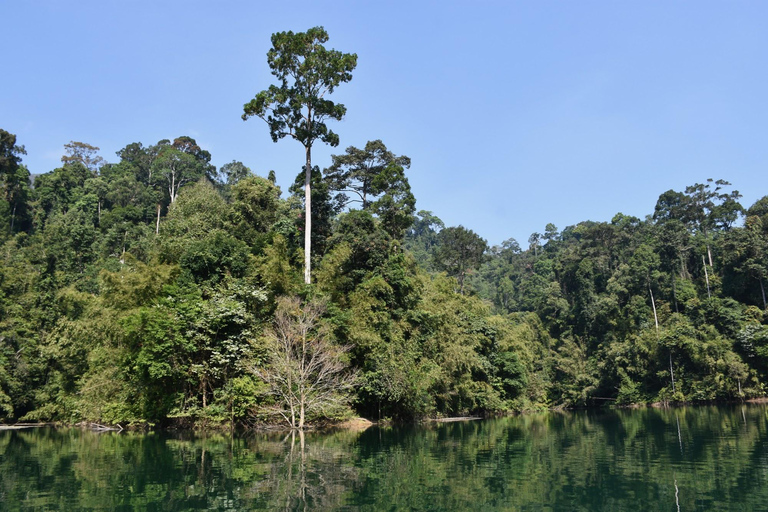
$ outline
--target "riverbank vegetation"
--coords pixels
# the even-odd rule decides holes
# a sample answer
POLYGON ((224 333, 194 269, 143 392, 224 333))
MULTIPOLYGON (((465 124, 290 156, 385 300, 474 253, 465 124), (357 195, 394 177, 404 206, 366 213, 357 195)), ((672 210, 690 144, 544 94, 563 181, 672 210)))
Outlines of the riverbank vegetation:
MULTIPOLYGON (((305 167, 278 171, 299 174, 288 192, 277 187, 274 170, 255 172, 237 160, 218 168, 192 137, 182 136, 153 144, 129 143, 110 162, 85 142, 66 144, 61 167, 33 177, 23 164, 24 149, 12 133, 0 129, 0 418, 6 421, 89 421, 112 424, 259 424, 284 421, 293 426, 357 414, 373 419, 486 414, 555 407, 763 397, 768 376, 768 334, 765 287, 768 276, 768 195, 745 209, 729 182, 709 180, 660 194, 655 210, 644 219, 618 214, 609 222, 584 221, 561 230, 549 223, 524 246, 512 239, 492 248, 468 227, 446 226, 433 212, 419 211, 406 174, 412 161, 378 139, 338 152, 325 169, 311 163, 310 148, 315 139, 337 146, 339 137, 316 123, 311 133, 303 129, 301 109, 309 108, 329 119, 341 119, 345 108, 298 89, 276 49, 269 64, 282 81, 246 104, 244 117, 257 116, 268 120, 274 141, 289 134, 305 146, 305 167)), ((339 57, 338 69, 323 71, 328 90, 350 79, 357 56, 330 52, 317 62, 339 57)), ((293 35, 282 33, 272 43, 286 45, 293 35)), ((323 30, 312 36, 325 43, 323 30)))
POLYGON ((0 277, 0 407, 4 420, 118 423, 259 423, 279 421, 297 390, 304 389, 294 419, 304 402, 307 422, 355 413, 371 418, 408 419, 434 415, 481 414, 549 407, 678 400, 734 399, 764 396, 768 369, 768 328, 765 324, 766 249, 768 245, 768 196, 744 210, 726 182, 708 182, 661 194, 654 213, 643 219, 618 214, 609 222, 583 222, 560 231, 552 225, 531 236, 526 249, 513 239, 490 249, 477 234, 461 226, 447 227, 431 212, 415 212, 402 158, 386 151, 392 164, 375 166, 377 188, 368 190, 365 203, 350 209, 341 195, 353 185, 335 182, 333 171, 313 170, 314 252, 313 284, 303 283, 303 204, 300 186, 285 195, 269 177, 260 177, 238 161, 215 170, 208 154, 187 136, 152 144, 131 143, 118 152, 117 162, 99 162, 96 148, 78 142, 67 145, 62 166, 31 180, 13 135, 3 130, 0 277))

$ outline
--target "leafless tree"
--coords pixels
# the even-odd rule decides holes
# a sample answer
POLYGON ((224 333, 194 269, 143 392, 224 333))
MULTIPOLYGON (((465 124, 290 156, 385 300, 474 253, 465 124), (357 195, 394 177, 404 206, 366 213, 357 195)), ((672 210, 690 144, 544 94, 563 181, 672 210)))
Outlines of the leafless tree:
POLYGON ((349 372, 343 359, 351 347, 339 346, 332 342, 329 329, 320 321, 326 305, 317 299, 303 304, 297 297, 283 297, 278 300, 274 323, 265 333, 268 364, 262 368, 253 368, 254 373, 268 384, 276 398, 275 411, 293 428, 303 429, 307 416, 326 412, 347 404, 349 391, 357 378, 353 372, 349 372))

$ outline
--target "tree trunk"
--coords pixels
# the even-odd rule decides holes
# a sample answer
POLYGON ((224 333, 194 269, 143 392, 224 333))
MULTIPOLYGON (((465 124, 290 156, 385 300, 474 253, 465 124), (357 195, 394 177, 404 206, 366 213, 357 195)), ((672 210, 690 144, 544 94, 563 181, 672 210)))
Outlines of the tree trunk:
POLYGON ((175 187, 175 172, 171 172, 171 183, 169 188, 170 198, 171 203, 175 203, 175 193, 174 195, 175 187))
POLYGON ((123 244, 122 253, 120 261, 121 265, 124 265, 125 261, 126 244, 127 236, 128 232, 126 231, 124 234, 124 239, 123 244))
POLYGON ((11 216, 10 230, 11 234, 13 234, 14 224, 16 208, 17 206, 14 204, 11 216))
POLYGON ((657 333, 658 335, 659 328, 659 324, 657 314, 657 312, 654 299, 650 285, 649 286, 649 291, 652 304, 653 312, 654 313, 655 325, 657 333))
POLYGON ((306 146, 306 158, 305 181, 305 248, 305 259, 304 280, 306 284, 310 284, 311 280, 311 146, 306 146))
POLYGON ((768 309, 768 304, 766 301, 766 296, 765 289, 764 287, 762 278, 759 278, 760 286, 762 295, 762 299, 764 304, 764 309, 768 309))
POLYGON ((669 356, 669 361, 670 369, 671 379, 673 390, 673 395, 676 391, 673 369, 671 354, 671 350, 670 349, 669 356))
POLYGON ((683 254, 682 251, 679 254, 680 262, 681 266, 680 271, 681 279, 685 280, 689 280, 690 278, 690 274, 688 271, 687 266, 687 262, 686 262, 683 254))
POLYGON ((159 202, 157 205, 157 211, 156 230, 156 235, 159 234, 159 226, 161 209, 161 205, 159 202))
POLYGON ((710 287, 710 283, 709 283, 707 267, 706 262, 704 258, 704 256, 702 256, 702 260, 704 268, 706 282, 708 295, 708 298, 711 298, 710 287))

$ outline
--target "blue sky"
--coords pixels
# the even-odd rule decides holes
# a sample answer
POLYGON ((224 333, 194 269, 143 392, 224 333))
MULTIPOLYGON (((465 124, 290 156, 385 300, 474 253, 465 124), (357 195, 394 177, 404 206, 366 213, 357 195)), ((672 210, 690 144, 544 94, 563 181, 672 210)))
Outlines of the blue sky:
POLYGON ((313 161, 322 167, 350 144, 361 148, 367 140, 382 139, 391 151, 413 159, 408 174, 419 208, 432 211, 448 225, 465 225, 496 245, 513 236, 525 247, 529 235, 551 222, 561 229, 584 220, 609 221, 617 212, 640 217, 650 214, 660 193, 712 178, 729 179, 742 194, 745 207, 768 193, 768 29, 768 3, 740 1, 514 1, 432 2, 294 1, 289 3, 242 1, 0 1, 0 44, 7 50, 0 86, 0 127, 16 134, 29 153, 23 160, 34 174, 57 168, 65 144, 73 139, 99 146, 106 161, 116 161, 115 152, 131 142, 152 143, 188 134, 211 152, 216 166, 238 159, 263 176, 273 168, 284 191, 300 170, 304 152, 296 141, 271 142, 266 124, 258 119, 241 121, 242 105, 273 81, 265 60, 272 32, 323 25, 330 34, 329 47, 359 54, 353 81, 340 87, 332 97, 348 107, 347 117, 332 127, 342 138, 339 148, 316 146, 313 161))

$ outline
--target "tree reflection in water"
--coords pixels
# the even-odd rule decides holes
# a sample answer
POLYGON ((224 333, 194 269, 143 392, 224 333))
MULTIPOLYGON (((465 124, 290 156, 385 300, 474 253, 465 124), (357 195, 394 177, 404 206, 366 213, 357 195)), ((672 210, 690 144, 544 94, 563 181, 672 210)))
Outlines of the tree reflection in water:
POLYGON ((531 414, 494 420, 395 428, 371 428, 363 432, 252 434, 240 437, 89 432, 47 429, 0 432, 0 508, 12 510, 64 509, 119 510, 467 510, 675 510, 760 510, 768 500, 768 411, 765 405, 742 405, 731 407, 700 407, 531 414))

